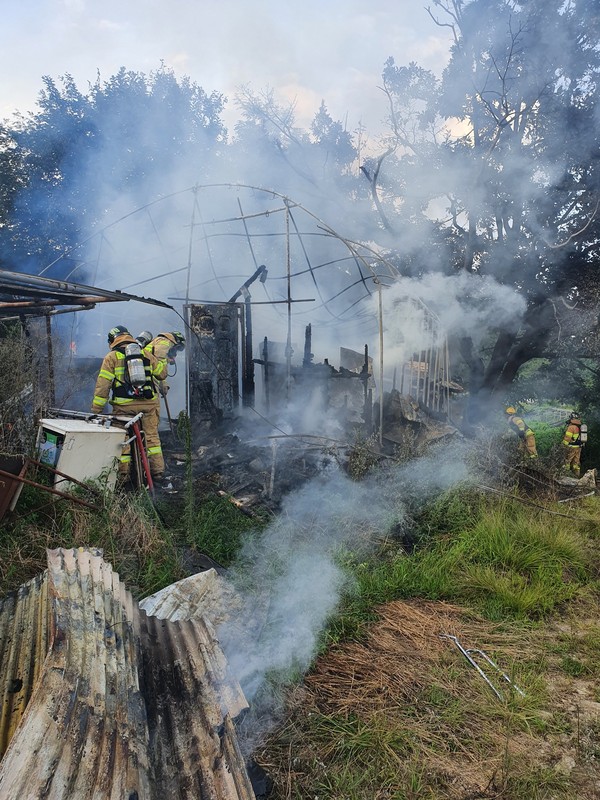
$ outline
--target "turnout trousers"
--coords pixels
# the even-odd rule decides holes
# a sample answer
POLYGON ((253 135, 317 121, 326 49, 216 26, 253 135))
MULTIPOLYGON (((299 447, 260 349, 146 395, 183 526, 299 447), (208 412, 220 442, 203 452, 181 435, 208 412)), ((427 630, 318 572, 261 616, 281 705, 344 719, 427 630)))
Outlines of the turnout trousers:
MULTIPOLYGON (((140 421, 144 436, 145 444, 151 473, 153 478, 159 478, 163 476, 165 467, 158 429, 159 423, 159 405, 156 400, 140 400, 124 405, 112 403, 114 415, 133 417, 142 411, 143 415, 140 421)), ((131 460, 130 444, 124 448, 120 458, 119 471, 119 477, 128 478, 131 460)))
POLYGON ((577 478, 579 478, 580 474, 581 447, 568 445, 564 447, 565 451, 564 469, 567 471, 572 471, 577 478))

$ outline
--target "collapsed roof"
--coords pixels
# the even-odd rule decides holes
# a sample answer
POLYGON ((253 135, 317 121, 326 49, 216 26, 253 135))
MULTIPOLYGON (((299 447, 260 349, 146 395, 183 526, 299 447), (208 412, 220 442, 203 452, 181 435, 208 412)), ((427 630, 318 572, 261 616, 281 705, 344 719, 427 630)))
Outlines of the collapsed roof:
POLYGON ((57 549, 48 552, 48 569, 0 601, 0 690, 2 697, 0 720, 0 800, 50 796, 61 800, 95 798, 205 798, 209 800, 253 800, 254 794, 238 744, 233 719, 248 706, 238 684, 229 678, 224 657, 207 620, 169 621, 145 614, 98 551, 57 549))
POLYGON ((120 302, 133 300, 170 309, 170 305, 161 301, 125 293, 118 290, 112 291, 66 281, 46 278, 23 273, 0 270, 0 320, 30 316, 44 316, 94 308, 96 304, 107 302, 120 302))

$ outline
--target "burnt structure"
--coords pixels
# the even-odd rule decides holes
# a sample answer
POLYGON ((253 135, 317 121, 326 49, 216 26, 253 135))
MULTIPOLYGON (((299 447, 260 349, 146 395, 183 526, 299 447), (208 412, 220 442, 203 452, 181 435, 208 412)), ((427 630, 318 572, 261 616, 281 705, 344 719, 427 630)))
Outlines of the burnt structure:
POLYGON ((310 324, 306 327, 302 364, 298 365, 292 364, 290 358, 280 361, 273 358, 273 352, 281 351, 283 347, 264 338, 261 350, 262 357, 253 361, 262 367, 263 397, 268 411, 272 406, 283 407, 292 403, 305 408, 312 408, 317 415, 333 415, 342 426, 360 424, 370 434, 372 427, 372 361, 368 354, 368 345, 364 349, 364 355, 345 348, 340 349, 340 369, 333 367, 326 358, 320 365, 313 362, 312 343, 312 328, 310 324))
POLYGON ((420 299, 407 297, 396 301, 394 305, 394 312, 404 321, 397 334, 387 336, 393 370, 392 391, 415 402, 430 413, 441 416, 449 416, 451 391, 462 389, 450 380, 450 362, 446 336, 436 315, 420 299))
MULTIPOLYGON (((366 343, 362 352, 340 347, 339 368, 334 367, 326 357, 322 363, 314 363, 312 325, 306 325, 303 350, 293 347, 289 334, 287 342, 277 342, 265 336, 255 351, 253 347, 249 294, 245 285, 228 303, 208 303, 186 306, 192 334, 188 354, 188 394, 190 415, 194 423, 203 422, 217 423, 235 415, 240 404, 253 407, 255 400, 255 365, 257 365, 257 401, 266 413, 295 410, 301 413, 316 430, 327 417, 339 427, 358 426, 366 436, 383 427, 380 410, 376 420, 373 411, 373 395, 397 394, 438 419, 448 419, 450 414, 450 396, 456 387, 450 380, 448 347, 445 335, 437 316, 418 299, 406 297, 394 302, 392 323, 385 332, 385 348, 379 358, 379 371, 375 369, 366 343), (302 352, 302 358, 293 359, 294 350, 302 352), (244 297, 244 302, 235 302, 241 293, 244 297)), ((261 274, 262 266, 250 280, 261 274)))
POLYGON ((188 396, 190 416, 193 421, 208 421, 215 423, 233 415, 238 406, 239 394, 239 333, 238 324, 243 315, 243 305, 236 303, 211 303, 185 307, 189 314, 188 325, 193 335, 189 337, 188 360, 188 396))

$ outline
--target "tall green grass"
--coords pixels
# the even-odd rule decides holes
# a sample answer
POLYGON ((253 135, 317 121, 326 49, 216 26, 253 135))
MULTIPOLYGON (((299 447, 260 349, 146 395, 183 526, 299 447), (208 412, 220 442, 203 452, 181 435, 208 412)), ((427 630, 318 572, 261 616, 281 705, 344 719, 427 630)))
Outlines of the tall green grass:
POLYGON ((332 622, 329 633, 335 640, 357 634, 363 622, 371 619, 373 606, 396 599, 417 597, 467 603, 491 619, 513 618, 534 619, 549 612, 560 603, 574 596, 582 586, 594 580, 589 538, 584 533, 589 524, 550 515, 514 501, 469 496, 461 490, 448 495, 422 514, 426 529, 422 534, 422 545, 410 555, 397 551, 383 560, 380 553, 368 563, 350 564, 353 580, 346 594, 340 616, 332 622), (441 521, 437 532, 432 525, 434 520, 441 521))

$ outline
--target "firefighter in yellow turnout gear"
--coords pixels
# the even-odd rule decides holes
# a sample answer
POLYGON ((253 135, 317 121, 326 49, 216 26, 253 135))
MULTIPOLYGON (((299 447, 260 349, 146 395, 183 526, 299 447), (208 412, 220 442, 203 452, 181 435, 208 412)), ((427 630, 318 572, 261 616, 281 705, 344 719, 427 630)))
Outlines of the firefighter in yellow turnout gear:
MULTIPOLYGON (((165 379, 167 372, 167 361, 143 352, 136 341, 124 326, 117 326, 108 332, 108 342, 110 349, 103 361, 98 375, 91 409, 93 413, 102 413, 106 403, 110 399, 114 414, 122 416, 133 417, 142 412, 141 426, 144 432, 150 469, 153 478, 160 479, 164 473, 164 462, 158 430, 157 382, 165 379), (136 359, 137 379, 133 383, 128 361, 136 359), (130 351, 137 351, 137 358, 130 351)), ((123 478, 127 478, 131 461, 130 449, 128 445, 120 456, 119 475, 123 478)))
POLYGON ((574 411, 570 416, 564 435, 562 443, 565 451, 564 470, 568 472, 572 471, 575 477, 579 479, 581 468, 580 464, 581 458, 581 450, 587 438, 587 426, 585 431, 582 431, 582 422, 574 411))
MULTIPOLYGON (((167 365, 174 364, 177 354, 185 349, 185 339, 182 333, 176 332, 172 332, 160 333, 144 346, 143 353, 151 355, 161 361, 165 361, 167 365)), ((158 384, 158 393, 155 401, 158 414, 160 411, 160 396, 165 397, 169 389, 169 387, 165 380, 161 380, 158 384)), ((141 342, 142 333, 137 339, 141 342)))
POLYGON ((510 406, 505 409, 511 430, 521 439, 521 445, 524 455, 529 458, 538 458, 535 439, 535 435, 532 429, 527 426, 522 417, 518 416, 515 408, 510 406))

